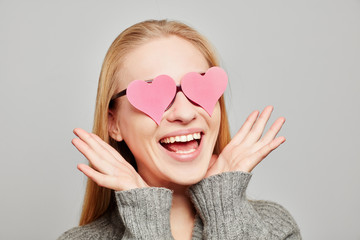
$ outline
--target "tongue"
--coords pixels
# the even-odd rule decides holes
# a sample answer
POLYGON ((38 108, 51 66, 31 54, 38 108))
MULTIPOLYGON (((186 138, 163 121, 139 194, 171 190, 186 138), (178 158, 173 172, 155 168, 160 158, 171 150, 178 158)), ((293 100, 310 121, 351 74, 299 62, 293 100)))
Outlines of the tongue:
POLYGON ((198 146, 198 142, 195 140, 191 140, 193 141, 185 142, 176 142, 172 143, 164 144, 163 145, 167 150, 175 152, 180 151, 188 151, 192 149, 196 149, 198 146))

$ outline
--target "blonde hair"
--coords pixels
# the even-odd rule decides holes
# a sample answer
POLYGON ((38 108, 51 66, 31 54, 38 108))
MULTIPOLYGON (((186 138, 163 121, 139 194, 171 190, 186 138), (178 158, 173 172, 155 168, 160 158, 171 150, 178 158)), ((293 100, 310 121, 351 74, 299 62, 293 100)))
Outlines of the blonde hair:
MULTIPOLYGON (((132 164, 136 169, 136 164, 130 151, 124 142, 117 142, 109 136, 108 129, 108 114, 111 97, 116 94, 118 78, 121 68, 127 54, 137 47, 153 39, 174 35, 190 42, 199 49, 207 61, 210 67, 219 65, 213 48, 207 40, 194 29, 182 23, 176 21, 160 20, 150 20, 138 23, 124 30, 114 41, 110 47, 106 55, 103 63, 98 85, 97 95, 93 128, 93 132, 120 152, 124 158, 132 164)), ((99 186, 89 178, 84 199, 80 221, 79 225, 84 225, 95 220, 105 213, 108 208, 113 197, 112 190, 99 186)), ((221 119, 220 128, 216 144, 213 152, 218 155, 230 140, 230 133, 223 95, 219 100, 221 111, 221 119)))

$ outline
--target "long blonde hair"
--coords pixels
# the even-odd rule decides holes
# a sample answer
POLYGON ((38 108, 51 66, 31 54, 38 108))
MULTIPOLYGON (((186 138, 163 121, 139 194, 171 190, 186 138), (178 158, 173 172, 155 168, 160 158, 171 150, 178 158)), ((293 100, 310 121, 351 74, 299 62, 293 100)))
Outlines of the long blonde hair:
MULTIPOLYGON (((108 129, 108 117, 109 105, 111 98, 116 92, 119 73, 126 56, 130 52, 138 46, 150 40, 173 35, 177 36, 190 42, 199 49, 207 61, 210 67, 219 65, 213 48, 207 40, 194 29, 182 23, 176 21, 160 20, 150 20, 138 23, 124 30, 114 41, 110 47, 106 55, 103 63, 98 85, 94 121, 93 132, 120 152, 124 158, 132 164, 136 169, 136 164, 130 151, 124 142, 117 142, 109 136, 108 129)), ((99 186, 89 178, 87 184, 80 221, 79 225, 84 225, 93 221, 100 217, 109 208, 112 197, 112 190, 99 186)), ((231 139, 223 95, 219 101, 221 109, 221 120, 219 134, 215 146, 214 153, 218 155, 231 139)))

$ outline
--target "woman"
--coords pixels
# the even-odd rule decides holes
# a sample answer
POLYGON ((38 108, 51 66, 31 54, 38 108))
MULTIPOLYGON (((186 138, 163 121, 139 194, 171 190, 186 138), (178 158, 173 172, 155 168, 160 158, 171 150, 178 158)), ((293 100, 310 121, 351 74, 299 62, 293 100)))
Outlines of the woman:
POLYGON ((59 239, 268 239, 301 239, 299 229, 290 214, 282 207, 272 202, 247 200, 245 194, 246 188, 251 176, 251 170, 273 150, 285 141, 285 137, 276 137, 284 122, 284 118, 277 119, 267 133, 261 137, 272 110, 270 105, 261 113, 254 111, 231 141, 224 101, 222 94, 227 80, 226 74, 219 68, 213 49, 204 37, 191 28, 179 22, 150 20, 136 24, 127 29, 118 36, 109 49, 103 64, 98 87, 93 134, 80 129, 73 130, 78 138, 73 139, 73 144, 89 161, 91 165, 79 164, 77 168, 89 178, 79 227, 74 228, 64 233, 59 239), (204 94, 201 89, 208 87, 212 82, 215 87, 204 94), (194 84, 202 85, 197 93, 194 84), (143 82, 150 79, 151 84, 143 82))

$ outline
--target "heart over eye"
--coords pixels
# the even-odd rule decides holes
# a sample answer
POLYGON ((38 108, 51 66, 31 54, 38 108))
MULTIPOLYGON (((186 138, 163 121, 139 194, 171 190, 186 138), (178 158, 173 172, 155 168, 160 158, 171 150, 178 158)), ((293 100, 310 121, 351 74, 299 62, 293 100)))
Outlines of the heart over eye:
POLYGON ((218 100, 224 92, 227 85, 228 79, 227 75, 225 71, 219 67, 212 67, 203 75, 193 72, 187 74, 182 78, 181 83, 182 90, 188 98, 199 105, 211 116, 213 112, 215 106, 218 100))
POLYGON ((170 77, 166 75, 160 75, 153 80, 151 84, 145 82, 141 80, 135 80, 128 86, 127 91, 127 97, 129 101, 134 107, 148 115, 151 118, 159 125, 163 114, 168 106, 171 102, 175 95, 176 90, 176 86, 174 80, 170 77))

